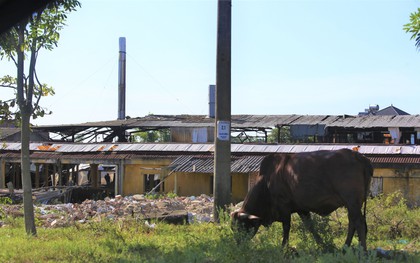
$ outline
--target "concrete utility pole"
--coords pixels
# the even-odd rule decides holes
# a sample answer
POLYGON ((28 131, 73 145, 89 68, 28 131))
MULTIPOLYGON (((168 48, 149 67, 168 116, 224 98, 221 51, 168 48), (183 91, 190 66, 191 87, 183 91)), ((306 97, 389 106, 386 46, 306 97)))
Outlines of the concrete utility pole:
POLYGON ((219 221, 219 209, 225 209, 231 202, 231 178, 230 174, 231 168, 231 146, 230 139, 231 117, 231 7, 231 0, 218 0, 218 14, 217 37, 216 92, 215 144, 214 167, 214 220, 219 221))

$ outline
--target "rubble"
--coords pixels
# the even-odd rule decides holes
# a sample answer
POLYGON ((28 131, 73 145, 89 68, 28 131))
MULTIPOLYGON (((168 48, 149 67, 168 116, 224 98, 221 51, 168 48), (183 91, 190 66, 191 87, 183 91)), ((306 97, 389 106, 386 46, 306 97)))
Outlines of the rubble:
MULTIPOLYGON (((151 228, 156 226, 149 222, 163 220, 173 218, 174 222, 178 219, 189 223, 198 222, 213 222, 213 198, 203 194, 199 196, 185 197, 175 197, 171 198, 165 197, 158 199, 149 199, 142 195, 136 195, 124 197, 119 194, 113 198, 108 197, 103 200, 86 200, 80 204, 76 203, 72 203, 48 205, 42 204, 34 206, 35 216, 42 226, 48 228, 68 226, 77 223, 86 223, 92 221, 130 219, 144 220, 151 228)), ((10 216, 15 217, 23 216, 23 207, 20 203, 19 205, 0 205, 0 227, 7 226, 5 218, 10 216)))

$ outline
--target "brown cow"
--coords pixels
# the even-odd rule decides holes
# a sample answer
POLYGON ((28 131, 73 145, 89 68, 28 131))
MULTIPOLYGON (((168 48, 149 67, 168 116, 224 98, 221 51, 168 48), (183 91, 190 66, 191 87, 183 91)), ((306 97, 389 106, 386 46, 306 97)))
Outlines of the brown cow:
POLYGON ((260 166, 260 172, 255 185, 246 196, 242 208, 232 213, 233 225, 241 230, 246 230, 254 236, 260 225, 268 226, 276 221, 283 222, 283 246, 287 244, 289 237, 291 218, 291 213, 298 213, 305 225, 311 230, 317 242, 321 242, 320 236, 314 232, 310 216, 310 211, 322 215, 326 215, 343 206, 347 208, 349 221, 348 232, 345 244, 349 246, 356 230, 362 247, 366 250, 366 236, 367 232, 366 217, 366 202, 373 170, 370 161, 360 153, 347 149, 341 149, 336 151, 320 151, 291 154, 272 154, 265 157, 260 166), (365 202, 363 215, 361 210, 365 202))

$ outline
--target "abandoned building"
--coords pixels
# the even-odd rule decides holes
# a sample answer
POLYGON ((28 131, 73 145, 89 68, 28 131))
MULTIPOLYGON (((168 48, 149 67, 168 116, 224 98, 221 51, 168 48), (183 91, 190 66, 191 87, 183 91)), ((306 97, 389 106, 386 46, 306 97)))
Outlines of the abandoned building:
MULTIPOLYGON (((32 181, 34 188, 47 187, 81 186, 86 184, 93 189, 106 189, 109 193, 127 195, 155 192, 167 193, 173 192, 179 195, 213 194, 214 144, 214 118, 204 115, 149 115, 144 117, 78 124, 33 127, 33 133, 45 136, 47 140, 31 140, 32 181), (149 140, 138 140, 139 133, 148 136, 157 133, 163 136, 149 140)), ((369 114, 349 115, 233 115, 231 125, 231 165, 232 199, 235 202, 242 200, 254 182, 262 158, 269 153, 292 153, 325 149, 331 150, 345 148, 358 150, 371 160, 375 168, 372 189, 375 193, 389 193, 400 189, 413 205, 420 203, 420 115, 408 115, 391 105, 380 112, 378 107, 369 107, 369 114)), ((0 188, 5 188, 10 181, 16 189, 21 187, 20 174, 20 144, 15 137, 3 136, 0 151, 0 188)))

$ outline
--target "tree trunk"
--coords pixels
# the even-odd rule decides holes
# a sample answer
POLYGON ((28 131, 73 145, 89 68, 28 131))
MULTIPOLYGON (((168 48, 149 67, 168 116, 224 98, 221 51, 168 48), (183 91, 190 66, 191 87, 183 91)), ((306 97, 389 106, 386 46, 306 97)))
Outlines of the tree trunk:
POLYGON ((18 28, 18 36, 17 65, 17 99, 21 115, 21 173, 23 193, 24 212, 26 233, 29 235, 36 235, 36 231, 34 213, 32 195, 32 187, 30 171, 30 153, 29 149, 30 135, 30 121, 32 110, 32 98, 25 98, 25 94, 24 83, 24 51, 23 47, 24 43, 24 30, 26 26, 26 22, 22 21, 18 28))
POLYGON ((35 219, 34 214, 32 194, 32 186, 30 170, 30 153, 29 149, 30 135, 30 111, 26 110, 21 111, 22 115, 21 138, 21 165, 23 196, 24 211, 25 225, 26 233, 29 235, 36 235, 35 219))

